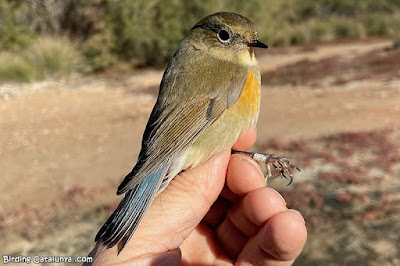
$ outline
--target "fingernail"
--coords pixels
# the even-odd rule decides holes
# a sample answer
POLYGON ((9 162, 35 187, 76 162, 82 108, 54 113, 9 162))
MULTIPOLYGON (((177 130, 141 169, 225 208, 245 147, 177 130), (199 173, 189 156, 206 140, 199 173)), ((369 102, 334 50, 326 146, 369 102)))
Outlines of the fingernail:
POLYGON ((290 209, 287 211, 290 211, 294 213, 298 216, 301 217, 302 221, 303 219, 303 221, 305 225, 305 220, 303 216, 302 216, 300 212, 294 209, 290 209))
POLYGON ((248 162, 249 163, 257 169, 261 176, 265 179, 265 177, 262 170, 260 165, 255 161, 249 158, 246 158, 241 160, 248 162))

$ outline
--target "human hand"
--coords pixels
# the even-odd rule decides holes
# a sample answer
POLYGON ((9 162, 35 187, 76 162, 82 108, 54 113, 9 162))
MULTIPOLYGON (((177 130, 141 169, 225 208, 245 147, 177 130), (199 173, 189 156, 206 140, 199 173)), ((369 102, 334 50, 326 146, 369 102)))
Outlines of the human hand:
MULTIPOLYGON (((257 164, 246 156, 237 154, 230 156, 230 150, 211 158, 197 167, 184 171, 174 178, 166 189, 156 197, 137 230, 121 254, 117 257, 117 246, 109 249, 97 245, 92 252, 95 265, 123 264, 128 265, 144 264, 167 265, 193 264, 212 265, 216 264, 263 265, 290 265, 300 253, 306 240, 307 233, 303 217, 296 211, 287 209, 284 199, 273 189, 268 188, 257 164)), ((240 137, 233 148, 237 150, 246 150, 254 143, 256 135, 255 129, 250 129, 240 137)))

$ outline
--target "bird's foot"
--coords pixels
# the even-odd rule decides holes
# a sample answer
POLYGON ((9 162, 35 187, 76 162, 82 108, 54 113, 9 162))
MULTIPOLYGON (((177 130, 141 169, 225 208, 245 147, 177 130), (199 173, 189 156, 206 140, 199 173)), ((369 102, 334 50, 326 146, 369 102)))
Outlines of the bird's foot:
POLYGON ((293 176, 292 171, 295 170, 302 172, 299 168, 291 164, 287 158, 277 156, 273 154, 266 154, 250 152, 232 150, 232 154, 242 154, 248 156, 252 158, 260 164, 265 164, 267 169, 266 178, 272 177, 271 165, 273 166, 280 176, 289 179, 289 186, 293 181, 293 176))

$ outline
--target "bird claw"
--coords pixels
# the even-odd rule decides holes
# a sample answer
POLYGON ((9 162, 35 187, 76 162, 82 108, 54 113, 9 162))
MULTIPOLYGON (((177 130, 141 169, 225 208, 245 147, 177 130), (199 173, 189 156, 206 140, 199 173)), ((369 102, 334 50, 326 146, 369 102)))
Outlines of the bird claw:
POLYGON ((272 177, 271 165, 273 166, 280 176, 286 179, 290 179, 289 180, 288 186, 292 183, 294 178, 292 172, 294 170, 301 172, 301 170, 297 167, 289 163, 291 162, 286 158, 277 156, 278 155, 271 154, 267 154, 248 152, 238 151, 232 150, 232 153, 244 154, 252 158, 256 161, 261 164, 265 164, 267 169, 266 173, 266 177, 268 178, 272 177))

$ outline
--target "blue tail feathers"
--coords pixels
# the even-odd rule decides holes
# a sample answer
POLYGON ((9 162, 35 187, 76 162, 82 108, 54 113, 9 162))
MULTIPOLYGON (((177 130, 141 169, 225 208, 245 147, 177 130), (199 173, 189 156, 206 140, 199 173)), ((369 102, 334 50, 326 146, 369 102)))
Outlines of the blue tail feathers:
POLYGON ((145 179, 133 189, 132 189, 127 192, 114 212, 105 223, 96 235, 95 242, 100 241, 105 245, 110 248, 121 242, 121 247, 119 252, 121 252, 137 228, 144 214, 150 205, 157 192, 166 173, 167 167, 163 166, 154 173, 145 179))

